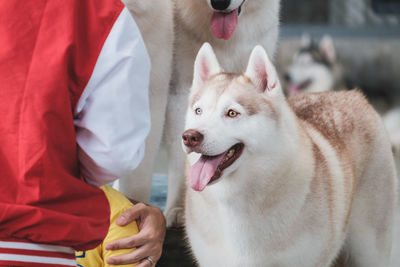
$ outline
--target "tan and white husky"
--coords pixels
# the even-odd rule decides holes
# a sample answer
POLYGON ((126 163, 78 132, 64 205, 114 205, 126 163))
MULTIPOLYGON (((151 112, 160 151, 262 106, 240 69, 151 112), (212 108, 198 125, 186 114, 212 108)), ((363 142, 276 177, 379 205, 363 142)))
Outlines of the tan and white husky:
POLYGON ((190 168, 186 195, 185 224, 190 245, 200 266, 302 267, 348 266, 379 267, 387 266, 390 255, 396 196, 395 170, 389 141, 379 116, 358 91, 327 92, 301 95, 285 100, 275 69, 260 45, 253 50, 245 73, 241 75, 223 72, 210 45, 206 43, 201 49, 196 59, 193 81, 186 120, 186 131, 182 134, 184 151, 201 156, 190 168))

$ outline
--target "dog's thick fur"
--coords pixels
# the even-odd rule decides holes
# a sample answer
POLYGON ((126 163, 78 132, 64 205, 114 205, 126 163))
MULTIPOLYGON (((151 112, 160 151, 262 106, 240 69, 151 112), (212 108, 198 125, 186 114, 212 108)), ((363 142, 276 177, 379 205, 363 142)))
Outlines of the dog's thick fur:
POLYGON ((214 12, 209 0, 174 0, 175 8, 175 42, 174 67, 168 103, 165 132, 168 151, 169 168, 168 173, 168 195, 166 209, 167 225, 181 224, 181 217, 183 209, 184 173, 184 156, 180 148, 180 137, 184 127, 184 116, 187 105, 187 99, 192 79, 193 69, 193 63, 197 52, 204 42, 211 43, 217 55, 221 58, 224 65, 230 70, 237 71, 242 70, 247 61, 246 57, 255 45, 260 44, 267 50, 270 55, 274 54, 278 36, 279 6, 280 0, 232 0, 230 6, 223 12, 238 8, 242 4, 237 26, 229 40, 218 39, 213 35, 210 22, 214 12))
POLYGON ((187 186, 185 217, 186 229, 191 248, 200 266, 241 266, 264 267, 272 266, 303 267, 328 267, 340 262, 341 266, 378 267, 387 266, 390 254, 396 195, 396 185, 395 170, 389 141, 380 118, 359 91, 346 91, 304 94, 300 94, 286 101, 274 68, 262 47, 256 47, 252 52, 246 72, 241 75, 222 72, 211 47, 206 44, 199 52, 195 64, 194 77, 187 115, 184 148, 188 152, 192 151, 203 154, 199 161, 206 162, 200 172, 193 169, 199 164, 193 165, 189 175, 191 188, 187 186), (211 182, 206 186, 203 182, 210 174, 203 173, 209 160, 215 159, 214 155, 223 155, 225 163, 229 157, 236 159, 226 170, 218 166, 211 182), (229 150, 237 143, 243 144, 244 148, 229 156, 229 150), (193 138, 186 138, 189 132, 193 138))
POLYGON ((171 1, 147 0, 123 0, 123 1, 133 16, 140 30, 148 51, 152 65, 149 89, 150 98, 151 120, 152 125, 150 133, 146 141, 146 147, 144 159, 136 170, 126 177, 122 177, 119 182, 115 187, 127 196, 133 199, 147 203, 150 201, 151 183, 154 161, 158 151, 163 129, 167 99, 172 70, 173 44, 173 6, 171 1))

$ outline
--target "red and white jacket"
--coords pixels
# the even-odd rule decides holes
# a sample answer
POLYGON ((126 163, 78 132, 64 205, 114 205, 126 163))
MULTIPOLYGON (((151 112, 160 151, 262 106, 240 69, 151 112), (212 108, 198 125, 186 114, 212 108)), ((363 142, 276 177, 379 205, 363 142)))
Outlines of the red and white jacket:
POLYGON ((134 169, 142 159, 145 139, 150 127, 148 92, 150 61, 138 27, 120 0, 23 0, 0 1, 0 218, 0 265, 27 266, 75 266, 73 249, 86 250, 97 246, 106 235, 109 224, 109 208, 107 200, 102 191, 96 187, 110 182, 134 169))

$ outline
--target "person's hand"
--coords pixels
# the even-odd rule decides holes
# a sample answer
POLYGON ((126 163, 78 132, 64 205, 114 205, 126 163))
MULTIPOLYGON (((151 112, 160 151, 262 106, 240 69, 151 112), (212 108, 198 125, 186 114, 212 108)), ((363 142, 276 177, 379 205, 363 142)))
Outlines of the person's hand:
POLYGON ((162 248, 165 236, 166 228, 166 223, 162 211, 156 207, 148 206, 142 203, 139 203, 127 210, 118 218, 117 223, 118 225, 123 226, 135 220, 136 220, 139 229, 139 233, 126 238, 121 239, 111 242, 105 246, 107 250, 112 250, 136 248, 133 252, 123 255, 115 256, 107 259, 108 264, 118 265, 135 263, 136 262, 140 262, 136 267, 147 267, 154 266, 161 256, 162 252, 162 248))

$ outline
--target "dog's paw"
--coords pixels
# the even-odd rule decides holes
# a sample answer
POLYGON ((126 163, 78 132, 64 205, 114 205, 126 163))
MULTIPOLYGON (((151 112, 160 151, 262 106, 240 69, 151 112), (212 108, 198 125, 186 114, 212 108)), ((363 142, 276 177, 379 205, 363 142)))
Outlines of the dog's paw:
POLYGON ((183 207, 173 207, 165 212, 165 215, 167 224, 167 228, 174 227, 182 227, 184 223, 184 212, 183 207))

